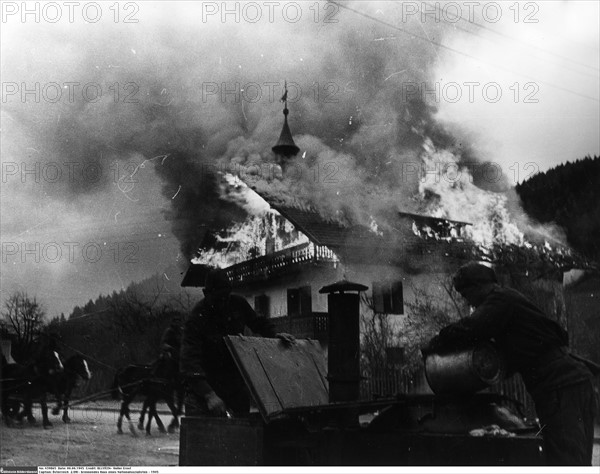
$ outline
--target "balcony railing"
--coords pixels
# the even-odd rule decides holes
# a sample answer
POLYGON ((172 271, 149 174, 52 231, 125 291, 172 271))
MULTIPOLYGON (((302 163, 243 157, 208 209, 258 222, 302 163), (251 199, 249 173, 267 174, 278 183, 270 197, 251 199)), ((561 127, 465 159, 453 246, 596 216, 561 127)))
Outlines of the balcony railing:
POLYGON ((283 272, 287 269, 294 265, 310 262, 326 262, 333 263, 338 262, 338 257, 328 247, 316 245, 312 242, 308 242, 267 255, 234 265, 226 269, 228 275, 231 281, 235 283, 265 279, 283 272))
POLYGON ((288 316, 273 318, 271 320, 275 327, 276 332, 284 332, 289 333, 298 338, 305 338, 316 339, 324 342, 328 336, 328 317, 327 313, 321 312, 313 312, 311 315, 295 317, 288 316))

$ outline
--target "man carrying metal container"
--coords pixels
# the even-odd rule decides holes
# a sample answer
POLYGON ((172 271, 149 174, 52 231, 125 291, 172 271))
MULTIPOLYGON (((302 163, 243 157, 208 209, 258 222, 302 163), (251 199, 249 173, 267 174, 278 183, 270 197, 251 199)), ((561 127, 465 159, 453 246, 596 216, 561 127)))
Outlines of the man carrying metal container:
POLYGON ((214 269, 208 273, 204 289, 205 298, 195 306, 184 327, 181 348, 180 369, 186 388, 185 404, 186 408, 186 416, 198 416, 202 415, 243 417, 248 415, 250 408, 250 401, 247 388, 224 341, 224 336, 243 334, 246 327, 263 337, 278 337, 286 343, 293 343, 294 337, 285 333, 276 334, 273 325, 267 318, 257 315, 245 298, 231 293, 232 287, 224 270, 214 269))
POLYGON ((594 420, 596 410, 592 374, 600 372, 600 367, 591 362, 570 354, 567 349, 569 335, 558 324, 545 316, 541 310, 517 290, 500 287, 494 270, 480 263, 472 262, 460 268, 454 277, 453 282, 455 288, 475 310, 471 315, 442 329, 430 342, 423 353, 445 353, 459 350, 471 345, 492 341, 505 360, 508 376, 518 371, 534 401, 544 440, 546 461, 548 465, 591 465, 593 448, 594 420))

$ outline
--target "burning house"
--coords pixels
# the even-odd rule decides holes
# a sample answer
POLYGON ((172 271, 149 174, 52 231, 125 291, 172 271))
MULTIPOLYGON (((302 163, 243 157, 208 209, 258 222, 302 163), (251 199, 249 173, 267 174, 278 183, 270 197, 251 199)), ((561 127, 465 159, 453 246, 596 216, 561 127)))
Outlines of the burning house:
MULTIPOLYGON (((418 355, 418 347, 439 328, 426 322, 417 330, 409 331, 406 326, 423 315, 414 312, 415 302, 424 295, 441 312, 455 312, 449 277, 463 263, 475 259, 501 264, 498 268, 505 282, 514 285, 516 279, 534 280, 544 295, 542 301, 554 301, 546 295, 560 289, 563 267, 573 265, 570 255, 556 251, 546 243, 542 245, 531 244, 510 218, 502 195, 482 191, 470 182, 435 178, 426 172, 419 186, 422 213, 400 211, 382 197, 382 204, 375 213, 373 203, 379 199, 375 190, 356 188, 354 193, 370 201, 361 209, 349 209, 339 202, 332 207, 326 198, 337 199, 324 181, 315 184, 306 179, 297 179, 306 168, 302 168, 306 154, 296 145, 288 123, 288 108, 285 104, 283 127, 277 144, 272 148, 274 159, 267 177, 260 173, 240 172, 240 168, 221 174, 221 195, 247 210, 248 218, 225 229, 206 234, 202 248, 185 275, 181 286, 202 287, 208 267, 225 268, 236 293, 245 297, 258 313, 272 319, 280 331, 327 342, 327 298, 317 290, 336 281, 347 280, 366 286, 367 290, 361 293, 360 310, 364 330, 368 321, 377 332, 385 325, 390 334, 383 338, 384 365, 399 367, 407 364, 406 354, 418 355), (454 199, 464 208, 474 208, 473 223, 447 218, 454 199)), ((453 154, 436 150, 425 141, 423 160, 450 162, 453 154)))

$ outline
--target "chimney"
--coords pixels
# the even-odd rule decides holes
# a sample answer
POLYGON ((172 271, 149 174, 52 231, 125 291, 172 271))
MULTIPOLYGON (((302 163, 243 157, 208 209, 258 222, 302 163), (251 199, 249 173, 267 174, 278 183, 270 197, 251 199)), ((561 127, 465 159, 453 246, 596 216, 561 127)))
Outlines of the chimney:
POLYGON ((360 384, 360 326, 359 322, 360 308, 360 291, 366 291, 369 287, 356 283, 352 283, 344 280, 332 284, 319 289, 320 294, 328 293, 329 340, 328 355, 329 402, 346 402, 358 400, 360 384))
POLYGON ((285 92, 281 99, 284 103, 284 108, 283 112, 284 116, 284 124, 278 141, 276 145, 272 147, 272 151, 277 155, 287 158, 294 156, 299 152, 299 150, 294 141, 288 124, 287 117, 289 113, 287 106, 287 81, 285 84, 285 92))

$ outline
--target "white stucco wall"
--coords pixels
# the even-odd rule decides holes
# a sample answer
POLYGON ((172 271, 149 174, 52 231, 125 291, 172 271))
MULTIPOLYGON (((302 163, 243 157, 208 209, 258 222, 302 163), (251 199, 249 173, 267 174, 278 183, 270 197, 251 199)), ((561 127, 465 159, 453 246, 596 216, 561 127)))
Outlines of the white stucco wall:
MULTIPOLYGON (((442 283, 447 279, 447 274, 443 272, 437 273, 407 274, 397 267, 378 265, 360 265, 344 266, 339 264, 334 268, 330 265, 317 266, 308 264, 301 267, 300 271, 291 272, 280 278, 256 285, 251 285, 236 288, 235 292, 244 296, 253 307, 254 298, 262 294, 268 295, 270 302, 270 317, 279 317, 287 315, 287 289, 305 286, 311 286, 312 312, 327 312, 327 295, 318 293, 322 287, 343 279, 362 284, 368 287, 366 296, 372 296, 373 281, 402 281, 403 285, 404 307, 404 318, 410 311, 405 302, 414 300, 415 289, 421 289, 438 299, 448 297, 442 283)), ((399 316, 395 318, 400 325, 403 317, 399 316)), ((364 306, 361 311, 369 311, 364 306)))
POLYGON ((254 308, 254 297, 264 294, 268 296, 270 301, 270 317, 281 317, 287 315, 287 289, 296 288, 307 286, 311 286, 312 312, 327 312, 327 295, 318 293, 322 287, 341 279, 340 269, 339 265, 335 268, 331 265, 315 266, 308 264, 302 267, 301 271, 292 272, 276 279, 256 285, 235 288, 235 292, 245 297, 254 308))

